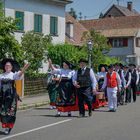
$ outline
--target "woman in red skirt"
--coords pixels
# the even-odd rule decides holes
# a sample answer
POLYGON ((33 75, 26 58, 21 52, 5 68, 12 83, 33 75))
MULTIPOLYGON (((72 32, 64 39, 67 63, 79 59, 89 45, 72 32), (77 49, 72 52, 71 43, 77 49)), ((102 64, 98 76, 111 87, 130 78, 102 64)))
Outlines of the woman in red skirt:
POLYGON ((21 71, 19 71, 19 66, 17 62, 11 59, 4 59, 1 63, 0 65, 4 72, 1 74, 0 75, 0 120, 2 124, 2 128, 4 128, 4 134, 8 135, 13 127, 16 119, 17 103, 18 99, 19 99, 17 94, 16 91, 15 84, 15 80, 19 80, 26 69, 28 68, 29 64, 25 64, 25 65, 21 71), (17 71, 18 71, 18 72, 14 72, 17 71))

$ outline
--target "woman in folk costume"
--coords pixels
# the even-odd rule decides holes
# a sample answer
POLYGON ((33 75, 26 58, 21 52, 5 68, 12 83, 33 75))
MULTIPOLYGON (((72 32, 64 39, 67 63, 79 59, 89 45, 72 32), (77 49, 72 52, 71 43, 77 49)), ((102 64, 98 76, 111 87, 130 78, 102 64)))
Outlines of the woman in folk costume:
MULTIPOLYGON (((49 94, 50 104, 50 109, 56 109, 55 103, 58 95, 57 93, 57 89, 59 85, 59 81, 54 80, 56 75, 53 73, 53 70, 49 70, 48 72, 48 76, 47 79, 48 77, 47 84, 47 89, 49 94)), ((60 68, 60 66, 58 65, 52 65, 56 68, 60 68)))
POLYGON ((117 93, 118 89, 120 92, 121 88, 121 82, 120 77, 118 73, 114 71, 114 67, 115 66, 111 65, 108 67, 108 71, 105 77, 104 83, 102 87, 102 90, 106 88, 107 87, 108 104, 108 105, 110 113, 111 112, 116 112, 117 106, 117 93))
POLYGON ((104 82, 104 76, 105 78, 107 71, 106 73, 106 69, 105 65, 101 64, 99 67, 99 72, 97 73, 98 87, 99 91, 101 89, 104 82))
MULTIPOLYGON (((100 91, 104 82, 104 78, 105 78, 107 72, 106 65, 102 64, 100 64, 99 67, 99 72, 97 74, 98 88, 99 92, 100 91)), ((99 106, 103 106, 107 104, 106 103, 105 99, 103 99, 99 101, 99 106)), ((104 95, 107 101, 107 93, 105 88, 105 93, 104 94, 106 95, 104 95)), ((97 100, 96 101, 97 103, 97 100)))
POLYGON ((17 70, 19 70, 19 66, 17 62, 11 59, 4 59, 1 63, 1 68, 5 71, 1 74, 0 75, 0 119, 2 124, 2 128, 4 128, 4 132, 5 134, 9 134, 14 125, 16 119, 17 103, 18 99, 19 99, 17 94, 16 91, 15 84, 15 80, 19 80, 26 69, 28 68, 29 64, 25 64, 22 70, 20 71, 17 70), (17 71, 18 71, 19 72, 14 72, 17 71))
POLYGON ((56 100, 57 112, 56 116, 59 117, 61 114, 61 112, 68 112, 68 116, 71 116, 71 111, 73 111, 77 110, 77 107, 75 105, 76 102, 75 89, 72 83, 72 78, 74 74, 74 70, 72 70, 72 65, 71 63, 67 61, 63 61, 62 66, 62 68, 58 69, 55 68, 52 64, 51 60, 49 58, 49 64, 53 71, 53 73, 59 74, 60 79, 59 81, 58 88, 55 90, 57 90, 58 98, 56 100))

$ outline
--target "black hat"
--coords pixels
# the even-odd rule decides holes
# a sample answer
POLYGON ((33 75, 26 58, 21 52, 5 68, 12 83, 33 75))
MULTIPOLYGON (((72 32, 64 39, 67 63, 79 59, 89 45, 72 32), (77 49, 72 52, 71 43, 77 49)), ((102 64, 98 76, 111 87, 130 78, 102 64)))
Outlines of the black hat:
POLYGON ((108 67, 109 69, 114 68, 114 65, 112 64, 111 63, 108 67))
POLYGON ((123 67, 123 64, 121 63, 116 63, 113 65, 123 67))
POLYGON ((73 64, 70 62, 66 60, 63 60, 62 63, 66 63, 69 67, 71 69, 73 69, 75 67, 74 64, 73 64))
POLYGON ((7 58, 3 59, 0 63, 0 69, 6 70, 5 69, 5 64, 8 62, 10 62, 13 67, 12 71, 15 72, 15 71, 19 71, 20 70, 20 66, 19 66, 18 62, 10 58, 7 58))
POLYGON ((129 66, 127 65, 122 66, 125 68, 129 68, 129 66))
POLYGON ((129 66, 133 66, 136 67, 136 65, 134 64, 129 64, 129 66))
POLYGON ((104 67, 107 72, 107 65, 105 64, 100 64, 98 68, 99 71, 101 71, 101 68, 104 67))
POLYGON ((81 58, 78 62, 80 63, 81 62, 87 63, 89 62, 85 59, 81 58))

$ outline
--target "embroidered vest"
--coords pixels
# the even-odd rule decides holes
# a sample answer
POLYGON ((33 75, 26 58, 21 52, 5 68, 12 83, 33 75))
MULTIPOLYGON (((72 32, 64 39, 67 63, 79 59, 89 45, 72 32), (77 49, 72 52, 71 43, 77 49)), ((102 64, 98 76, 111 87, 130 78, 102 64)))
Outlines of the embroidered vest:
POLYGON ((117 79, 116 72, 113 72, 111 76, 108 72, 107 75, 107 87, 113 88, 117 87, 117 79))
POLYGON ((87 67, 85 71, 83 75, 82 73, 82 70, 80 69, 78 70, 77 77, 77 81, 81 88, 82 87, 90 87, 91 86, 90 73, 90 69, 88 68, 87 67))

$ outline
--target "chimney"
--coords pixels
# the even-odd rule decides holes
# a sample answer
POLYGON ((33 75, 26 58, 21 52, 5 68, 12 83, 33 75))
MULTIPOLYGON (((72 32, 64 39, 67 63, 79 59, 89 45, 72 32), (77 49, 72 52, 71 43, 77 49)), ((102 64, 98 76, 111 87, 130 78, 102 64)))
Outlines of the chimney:
POLYGON ((133 9, 133 5, 132 1, 128 1, 130 2, 127 2, 127 10, 128 8, 131 12, 133 9))

